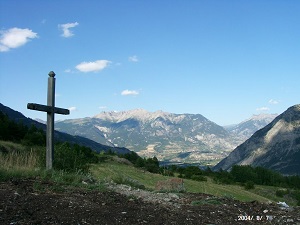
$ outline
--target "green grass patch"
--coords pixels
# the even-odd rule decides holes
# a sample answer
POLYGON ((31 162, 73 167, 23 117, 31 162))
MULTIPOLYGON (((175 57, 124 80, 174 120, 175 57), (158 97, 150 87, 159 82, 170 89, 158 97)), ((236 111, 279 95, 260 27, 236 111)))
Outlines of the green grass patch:
POLYGON ((24 178, 30 178, 35 177, 39 175, 39 171, 32 170, 26 169, 20 169, 22 168, 16 169, 8 169, 0 168, 0 181, 4 182, 9 180, 13 178, 19 179, 24 178))
POLYGON ((251 201, 255 200, 261 202, 266 202, 270 201, 270 199, 244 189, 243 187, 236 185, 229 185, 217 184, 209 177, 207 177, 207 182, 200 182, 189 180, 185 180, 185 187, 187 192, 198 193, 203 193, 212 195, 220 197, 227 197, 235 199, 242 201, 251 201))
MULTIPOLYGON (((153 190, 157 181, 165 179, 167 179, 167 177, 163 177, 162 175, 156 174, 151 173, 132 166, 130 166, 123 164, 118 163, 114 161, 108 161, 103 163, 99 164, 92 165, 90 169, 91 173, 96 180, 105 181, 111 181, 118 180, 126 178, 128 180, 134 180, 138 183, 142 185, 147 189, 153 190)), ((125 183, 126 185, 126 180, 125 183)))
POLYGON ((293 193, 296 191, 291 189, 286 189, 278 187, 261 185, 257 185, 256 184, 255 189, 249 190, 249 191, 258 195, 264 196, 274 202, 285 202, 289 205, 292 206, 296 206, 297 204, 297 200, 294 198, 293 193), (282 194, 278 194, 279 191, 282 194))
MULTIPOLYGON (((170 178, 162 175, 150 173, 134 167, 112 161, 107 161, 100 164, 96 164, 91 166, 91 173, 97 180, 101 180, 105 181, 110 180, 112 181, 120 179, 120 177, 128 177, 126 178, 138 181, 138 183, 144 185, 146 189, 151 190, 155 190, 155 185, 158 181, 162 180, 166 180, 170 178)), ((252 201, 267 202, 271 200, 271 199, 264 197, 250 191, 246 190, 242 187, 237 185, 223 185, 214 183, 210 177, 207 177, 207 182, 201 182, 192 180, 184 179, 184 184, 187 192, 196 193, 203 193, 213 195, 219 197, 226 197, 236 199, 242 201, 252 201)), ((123 182, 126 184, 126 181, 123 182)))

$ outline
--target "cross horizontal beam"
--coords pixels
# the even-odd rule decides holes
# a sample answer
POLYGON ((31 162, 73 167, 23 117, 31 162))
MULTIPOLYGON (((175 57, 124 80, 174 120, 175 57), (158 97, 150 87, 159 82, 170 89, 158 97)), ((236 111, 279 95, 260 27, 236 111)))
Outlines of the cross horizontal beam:
POLYGON ((33 103, 28 103, 27 105, 27 109, 28 109, 34 110, 41 111, 49 113, 53 113, 66 115, 70 114, 70 111, 67 109, 60 108, 56 107, 52 107, 50 106, 44 105, 33 103))

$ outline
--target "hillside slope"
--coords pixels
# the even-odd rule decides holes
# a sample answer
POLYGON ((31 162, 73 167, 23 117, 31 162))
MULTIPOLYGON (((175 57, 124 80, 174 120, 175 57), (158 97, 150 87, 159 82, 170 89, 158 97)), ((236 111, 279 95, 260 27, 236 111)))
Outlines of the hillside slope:
POLYGON ((251 138, 239 146, 224 159, 213 168, 217 170, 219 169, 228 170, 235 164, 242 165, 263 166, 263 167, 278 171, 284 174, 296 174, 300 175, 300 105, 294 105, 273 120, 270 124, 253 134, 251 138))
MULTIPOLYGON (((54 132, 54 137, 56 142, 63 142, 68 141, 66 142, 75 143, 84 146, 89 147, 93 150, 97 152, 103 151, 107 151, 111 150, 117 152, 121 154, 129 153, 131 151, 127 149, 120 147, 121 148, 116 147, 108 146, 100 144, 87 138, 86 138, 79 136, 75 136, 65 133, 57 131, 54 132)), ((16 122, 20 122, 29 127, 33 125, 44 130, 46 130, 46 125, 26 117, 24 115, 19 112, 12 109, 0 103, 0 111, 7 115, 10 119, 16 122)))

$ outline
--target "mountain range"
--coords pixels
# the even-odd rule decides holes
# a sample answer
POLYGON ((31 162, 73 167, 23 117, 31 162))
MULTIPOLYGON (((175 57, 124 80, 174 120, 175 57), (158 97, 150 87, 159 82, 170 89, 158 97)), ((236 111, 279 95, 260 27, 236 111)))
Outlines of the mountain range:
POLYGON ((260 166, 274 170, 275 170, 283 174, 291 175, 296 174, 300 175, 300 104, 291 107, 274 119, 273 121, 263 128, 254 133, 251 137, 242 144, 236 148, 224 159, 213 168, 216 170, 222 169, 225 170, 229 170, 234 165, 245 165, 260 166))
POLYGON ((60 121, 56 122, 55 126, 57 130, 71 134, 85 137, 102 144, 113 146, 120 146, 125 147, 136 152, 143 157, 151 157, 155 156, 161 161, 165 161, 173 163, 188 163, 215 164, 228 155, 234 148, 242 143, 252 135, 256 131, 266 125, 277 116, 273 114, 257 115, 239 124, 228 127, 222 127, 204 117, 200 114, 177 114, 160 111, 153 112, 149 112, 143 109, 136 109, 122 112, 103 112, 92 117, 60 121))
MULTIPOLYGON (((274 114, 264 114, 256 115, 236 125, 223 127, 218 125, 199 114, 175 114, 159 111, 151 112, 141 109, 119 112, 103 112, 93 117, 60 121, 54 124, 59 131, 55 131, 55 141, 67 141, 87 146, 98 152, 111 150, 120 153, 129 153, 130 149, 145 157, 158 157, 160 161, 166 161, 172 163, 197 163, 203 165, 220 161, 213 170, 229 170, 234 165, 244 165, 261 166, 289 175, 300 174, 300 105, 294 105, 278 116, 274 114)), ((10 119, 28 126, 34 125, 39 128, 46 129, 46 125, 26 117, 22 114, 0 103, 0 111, 8 115, 10 119)))

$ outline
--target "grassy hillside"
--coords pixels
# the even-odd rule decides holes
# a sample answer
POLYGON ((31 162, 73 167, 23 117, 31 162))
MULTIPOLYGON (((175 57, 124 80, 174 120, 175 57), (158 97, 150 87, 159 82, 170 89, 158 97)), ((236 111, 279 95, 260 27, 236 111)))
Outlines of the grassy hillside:
MULTIPOLYGON (((100 180, 120 180, 122 177, 124 181, 129 180, 134 180, 143 185, 150 190, 154 190, 156 182, 162 180, 166 180, 170 178, 162 175, 150 173, 134 167, 125 164, 121 164, 117 162, 113 161, 108 161, 103 163, 92 166, 91 171, 92 175, 96 178, 100 180)), ((265 202, 272 201, 271 195, 269 198, 266 198, 250 191, 246 191, 243 187, 235 185, 221 185, 214 183, 211 179, 207 178, 209 180, 200 182, 186 179, 184 179, 185 187, 187 192, 198 193, 204 193, 222 197, 234 198, 238 200, 245 201, 254 201, 265 202)), ((264 188, 267 189, 267 187, 264 188)))
MULTIPOLYGON (((122 183, 136 187, 141 186, 150 191, 155 190, 155 185, 158 181, 170 179, 169 177, 158 174, 151 173, 142 169, 132 166, 129 162, 124 159, 120 160, 117 156, 105 156, 105 160, 99 160, 103 162, 91 165, 89 174, 65 172, 66 171, 45 171, 40 167, 38 157, 41 157, 35 152, 45 151, 44 147, 25 147, 19 144, 5 141, 0 141, 0 181, 4 181, 16 177, 38 177, 44 179, 50 179, 61 184, 84 186, 81 181, 88 177, 92 177, 98 182, 94 185, 99 185, 99 189, 103 189, 103 183, 109 181, 113 181, 117 183, 122 183)), ((284 201, 291 205, 295 205, 296 201, 293 199, 285 196, 281 197, 276 196, 275 192, 282 188, 263 186, 256 185, 254 189, 248 190, 241 186, 237 185, 229 185, 217 184, 209 177, 207 177, 207 181, 197 181, 186 179, 184 179, 184 184, 187 192, 196 193, 202 193, 209 194, 221 197, 233 198, 242 201, 257 201, 262 202, 275 201, 284 201)))

